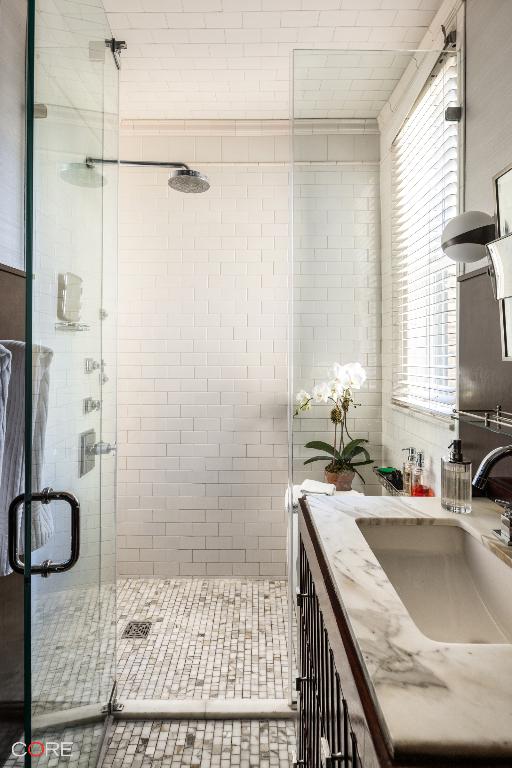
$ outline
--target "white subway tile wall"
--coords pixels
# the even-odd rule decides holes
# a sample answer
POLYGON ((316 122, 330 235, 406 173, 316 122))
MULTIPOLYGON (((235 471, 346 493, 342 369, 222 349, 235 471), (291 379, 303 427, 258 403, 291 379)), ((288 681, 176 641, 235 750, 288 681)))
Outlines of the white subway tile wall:
POLYGON ((197 152, 198 166, 210 177, 211 189, 202 195, 183 195, 169 189, 166 170, 122 168, 120 213, 119 506, 119 572, 124 575, 281 577, 285 576, 286 530, 284 495, 287 479, 287 350, 288 167, 283 163, 274 163, 275 145, 283 136, 222 137, 129 136, 122 156, 192 162, 197 152), (251 160, 268 160, 272 164, 256 165, 251 160), (224 163, 219 164, 219 145, 224 163))
MULTIPOLYGON (((182 195, 168 189, 166 170, 122 168, 120 210, 119 511, 119 574, 133 576, 221 576, 284 577, 286 570, 286 519, 283 500, 287 481, 287 367, 289 204, 289 180, 282 124, 273 136, 268 125, 245 130, 227 122, 222 136, 219 125, 211 126, 217 135, 206 136, 204 125, 193 134, 177 137, 175 123, 160 130, 126 125, 121 154, 128 159, 181 159, 207 172, 212 188, 203 195, 182 195)), ((350 161, 357 145, 361 163, 335 164, 346 159, 347 143, 329 145, 330 166, 303 166, 295 180, 302 221, 301 244, 296 242, 300 373, 305 379, 321 376, 334 359, 359 359, 368 369, 370 383, 359 399, 362 405, 351 425, 359 436, 370 438, 374 457, 380 444, 380 364, 379 353, 380 303, 378 219, 378 135, 350 140, 350 161)), ((328 424, 323 417, 296 422, 298 443, 320 436, 328 424)), ((316 151, 318 135, 303 136, 302 152, 316 151)), ((365 492, 378 492, 370 478, 365 492)), ((328 141, 320 159, 327 162, 328 141)))
MULTIPOLYGON (((381 443, 381 398, 380 345, 381 311, 380 282, 379 187, 378 140, 377 133, 365 137, 367 146, 358 156, 367 162, 297 166, 294 179, 294 365, 295 389, 311 390, 312 384, 325 381, 332 363, 358 361, 367 369, 368 379, 362 390, 355 393, 355 401, 361 405, 352 410, 348 425, 351 436, 368 440, 371 457, 378 463, 381 443)), ((304 459, 319 452, 303 448, 306 442, 321 439, 331 443, 333 427, 329 419, 329 406, 316 406, 295 419, 293 432, 294 460, 293 466, 294 482, 299 484, 307 477, 323 479, 323 461, 303 467, 304 459)), ((375 481, 370 467, 362 469, 365 484, 356 476, 354 487, 368 494, 380 494, 381 488, 375 481)), ((306 137, 301 136, 301 154, 306 137)))

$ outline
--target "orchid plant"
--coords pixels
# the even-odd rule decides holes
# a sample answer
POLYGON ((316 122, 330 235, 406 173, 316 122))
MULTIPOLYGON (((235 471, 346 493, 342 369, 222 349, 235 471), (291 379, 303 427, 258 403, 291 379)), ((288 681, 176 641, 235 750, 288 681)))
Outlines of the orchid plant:
POLYGON ((297 404, 294 416, 311 409, 312 404, 332 404, 330 419, 334 427, 334 436, 332 444, 322 441, 310 441, 304 447, 322 451, 323 455, 316 455, 304 461, 305 465, 318 461, 328 461, 325 471, 336 473, 347 471, 354 472, 365 482, 357 468, 372 463, 368 450, 363 445, 369 441, 363 438, 355 439, 350 435, 347 426, 347 419, 350 406, 356 407, 361 404, 354 402, 353 392, 361 388, 367 378, 365 370, 359 362, 342 365, 335 363, 330 370, 330 377, 328 381, 315 385, 311 393, 301 390, 296 397, 297 404))

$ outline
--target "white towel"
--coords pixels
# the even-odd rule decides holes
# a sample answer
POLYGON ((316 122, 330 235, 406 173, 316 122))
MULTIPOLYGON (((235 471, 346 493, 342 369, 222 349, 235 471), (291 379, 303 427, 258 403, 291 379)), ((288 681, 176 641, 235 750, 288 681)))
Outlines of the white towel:
POLYGON ((305 494, 319 494, 332 495, 336 492, 336 488, 335 484, 321 482, 316 480, 306 479, 301 485, 301 491, 305 494))
MULTIPOLYGON (((0 491, 0 574, 6 575, 11 572, 7 556, 7 529, 9 504, 18 495, 24 492, 24 469, 25 465, 24 444, 25 394, 24 369, 25 363, 25 343, 18 341, 2 341, 1 343, 11 354, 11 374, 7 402, 7 419, 0 491)), ((49 367, 54 353, 50 349, 43 347, 33 347, 32 357, 33 393, 32 424, 32 488, 38 491, 42 490, 45 436, 48 410, 49 388, 49 367)), ((50 506, 34 502, 31 509, 32 530, 31 539, 31 549, 35 550, 45 545, 54 533, 52 510, 50 506)), ((19 515, 18 552, 23 553, 23 515, 19 515)))
MULTIPOLYGON (((299 485, 293 485, 292 492, 292 503, 294 508, 298 508, 299 500, 303 495, 314 495, 316 494, 309 491, 305 493, 303 489, 305 482, 314 482, 312 481, 306 481, 299 485)), ((364 495, 360 492, 353 489, 349 491, 336 491, 333 495, 337 496, 358 495, 364 495)), ((289 487, 286 492, 286 504, 285 508, 288 509, 289 499, 289 487)), ((316 495, 328 495, 322 492, 316 495)))

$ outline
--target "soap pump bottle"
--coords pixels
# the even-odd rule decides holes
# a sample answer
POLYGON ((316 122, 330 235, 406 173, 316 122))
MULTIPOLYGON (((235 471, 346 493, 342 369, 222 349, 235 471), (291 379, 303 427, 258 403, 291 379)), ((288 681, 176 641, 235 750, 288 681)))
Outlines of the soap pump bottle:
POLYGON ((469 514, 471 510, 472 487, 471 483, 472 473, 472 466, 471 461, 464 460, 460 438, 455 440, 449 445, 450 451, 449 456, 441 458, 441 504, 444 509, 459 514, 469 514))
POLYGON ((416 460, 414 468, 412 472, 412 490, 411 495, 417 497, 430 497, 434 495, 432 489, 424 483, 424 452, 419 450, 416 454, 416 460))
POLYGON ((412 495, 412 474, 414 469, 416 457, 416 449, 413 447, 410 447, 402 449, 403 452, 407 451, 407 455, 404 460, 403 465, 403 488, 404 494, 409 496, 412 495))

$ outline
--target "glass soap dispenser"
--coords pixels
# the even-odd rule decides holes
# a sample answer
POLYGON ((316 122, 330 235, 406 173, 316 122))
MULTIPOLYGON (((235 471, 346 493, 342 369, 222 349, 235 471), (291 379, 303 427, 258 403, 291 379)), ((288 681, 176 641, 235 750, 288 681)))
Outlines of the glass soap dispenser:
POLYGON ((441 458, 441 504, 443 508, 451 512, 468 515, 471 511, 472 485, 472 463, 463 459, 461 440, 456 438, 449 446, 450 450, 449 456, 441 458))
POLYGON ((403 463, 403 486, 404 494, 408 496, 412 496, 412 475, 416 459, 416 449, 412 447, 402 449, 403 452, 407 452, 407 455, 403 463))
POLYGON ((432 488, 425 484, 424 471, 425 473, 424 464, 424 451, 417 451, 415 465, 412 474, 412 480, 411 478, 412 488, 411 495, 415 497, 430 497, 434 495, 432 488))

